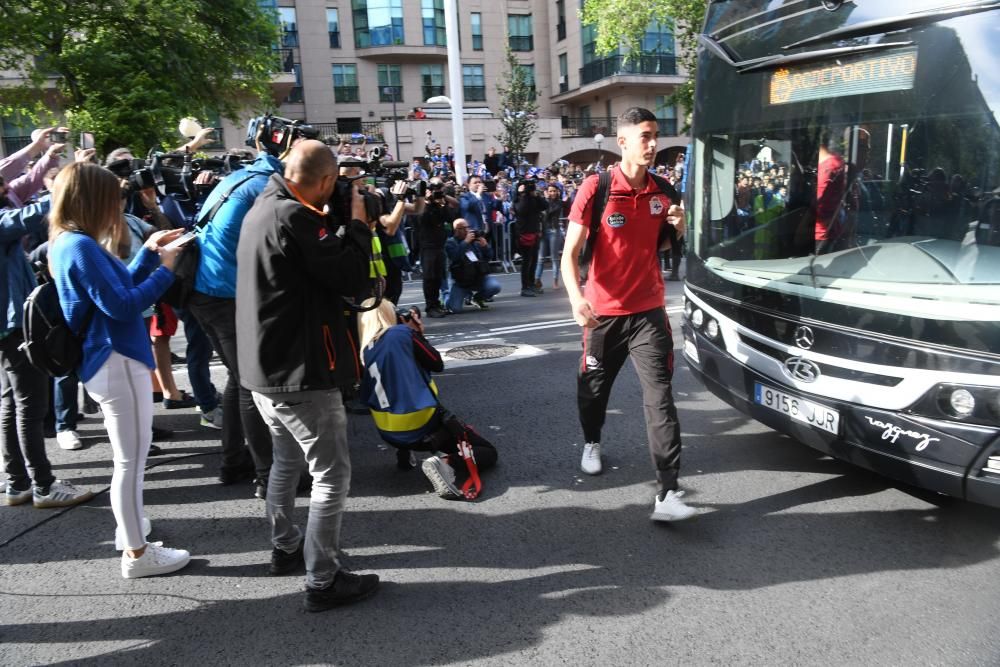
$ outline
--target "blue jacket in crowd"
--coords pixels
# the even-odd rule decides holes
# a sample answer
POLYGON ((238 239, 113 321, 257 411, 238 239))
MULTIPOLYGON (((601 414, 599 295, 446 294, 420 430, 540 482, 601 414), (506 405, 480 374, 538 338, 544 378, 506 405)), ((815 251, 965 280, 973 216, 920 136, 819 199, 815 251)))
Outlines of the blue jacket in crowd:
POLYGON ((47 196, 38 202, 18 209, 8 209, 0 212, 0 243, 3 247, 3 251, 0 255, 0 294, 4 300, 4 315, 0 337, 5 336, 22 326, 24 300, 37 285, 34 273, 28 261, 22 242, 23 236, 30 235, 43 239, 47 236, 47 216, 51 202, 47 196))
POLYGON ((273 173, 283 174, 283 166, 280 161, 262 151, 251 165, 228 175, 215 187, 202 206, 200 216, 206 216, 220 199, 237 183, 249 176, 254 177, 238 186, 220 208, 212 221, 200 229, 198 235, 201 257, 195 283, 195 290, 203 294, 220 298, 236 298, 236 252, 243 220, 273 173))
POLYGON ((500 204, 490 193, 482 192, 482 200, 469 192, 462 194, 459 200, 459 216, 467 221, 471 229, 484 230, 492 218, 491 211, 502 211, 500 204))
POLYGON ((61 234, 49 247, 49 267, 56 285, 63 313, 71 330, 79 332, 88 312, 94 312, 83 343, 83 359, 77 373, 81 381, 88 382, 104 364, 113 351, 147 365, 151 370, 155 367, 147 330, 143 321, 142 313, 159 298, 173 282, 175 274, 160 265, 159 255, 143 247, 128 267, 86 234, 67 232, 61 234))

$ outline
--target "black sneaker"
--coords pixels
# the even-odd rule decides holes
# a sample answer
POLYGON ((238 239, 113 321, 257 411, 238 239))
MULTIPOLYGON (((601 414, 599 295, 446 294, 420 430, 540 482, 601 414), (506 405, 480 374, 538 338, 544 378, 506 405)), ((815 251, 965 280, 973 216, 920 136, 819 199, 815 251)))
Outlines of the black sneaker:
POLYGON ((304 566, 304 561, 303 544, 301 543, 294 552, 290 553, 278 548, 273 549, 271 555, 269 569, 270 574, 274 576, 280 576, 292 573, 304 566))
POLYGON ((520 296, 525 297, 535 297, 536 295, 535 291, 530 288, 522 288, 521 293, 520 291, 520 296))
POLYGON ((267 488, 267 478, 258 477, 253 480, 254 490, 254 496, 261 500, 266 500, 267 488))
POLYGON ((379 576, 374 574, 356 575, 340 569, 337 573, 332 584, 324 589, 306 588, 306 595, 304 603, 304 610, 311 612, 319 612, 360 601, 374 594, 380 583, 379 576))
POLYGON ((432 306, 426 310, 426 316, 433 318, 442 318, 446 317, 447 313, 441 308, 437 306, 432 306))
POLYGON ((478 297, 474 297, 473 301, 476 307, 477 307, 481 310, 489 310, 490 308, 485 299, 478 297))
POLYGON ((255 472, 253 464, 249 462, 233 467, 221 466, 218 480, 223 485, 231 485, 242 481, 251 478, 255 472))
POLYGON ((162 401, 163 408, 168 410, 183 409, 194 407, 198 404, 197 403, 194 397, 182 391, 179 399, 164 398, 162 401))

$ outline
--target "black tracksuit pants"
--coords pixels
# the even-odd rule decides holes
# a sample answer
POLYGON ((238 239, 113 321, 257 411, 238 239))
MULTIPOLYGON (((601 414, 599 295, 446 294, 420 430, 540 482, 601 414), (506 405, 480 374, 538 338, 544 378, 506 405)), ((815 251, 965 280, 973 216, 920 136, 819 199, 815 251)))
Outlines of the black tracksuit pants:
POLYGON ((583 353, 578 373, 578 408, 586 442, 600 442, 608 401, 613 383, 627 356, 631 357, 642 387, 644 412, 650 451, 661 492, 677 489, 681 449, 680 427, 672 394, 673 342, 669 323, 664 308, 657 308, 643 313, 619 316, 601 316, 597 327, 584 329, 583 353))
POLYGON ((431 248, 425 247, 420 250, 423 291, 425 300, 425 308, 442 307, 440 300, 440 291, 445 275, 445 252, 443 248, 431 248))

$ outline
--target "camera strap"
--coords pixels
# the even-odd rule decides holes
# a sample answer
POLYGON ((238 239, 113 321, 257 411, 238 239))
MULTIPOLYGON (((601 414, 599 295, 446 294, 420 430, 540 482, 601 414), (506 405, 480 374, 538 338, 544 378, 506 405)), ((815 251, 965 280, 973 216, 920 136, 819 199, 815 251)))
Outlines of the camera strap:
POLYGON ((482 483, 478 472, 478 468, 467 432, 465 432, 457 444, 459 453, 465 462, 469 476, 463 484, 461 491, 466 500, 475 500, 482 491, 482 483))

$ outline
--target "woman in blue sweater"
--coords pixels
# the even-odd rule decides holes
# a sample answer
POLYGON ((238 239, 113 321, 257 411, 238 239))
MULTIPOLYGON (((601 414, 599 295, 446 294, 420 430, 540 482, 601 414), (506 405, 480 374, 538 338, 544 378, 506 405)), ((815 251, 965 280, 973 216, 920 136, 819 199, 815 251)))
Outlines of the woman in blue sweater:
POLYGON ((63 312, 71 329, 79 332, 89 317, 84 339, 82 363, 76 372, 90 394, 100 403, 113 451, 114 469, 111 488, 111 503, 124 549, 121 562, 122 576, 132 578, 164 574, 183 568, 191 559, 188 551, 165 548, 161 543, 145 542, 142 491, 144 468, 151 441, 153 403, 150 370, 155 366, 141 313, 160 297, 174 280, 172 269, 180 249, 166 247, 182 230, 153 233, 128 267, 113 253, 128 233, 123 220, 119 180, 109 171, 91 163, 75 163, 63 169, 55 179, 50 218, 49 267, 57 287, 63 312))

